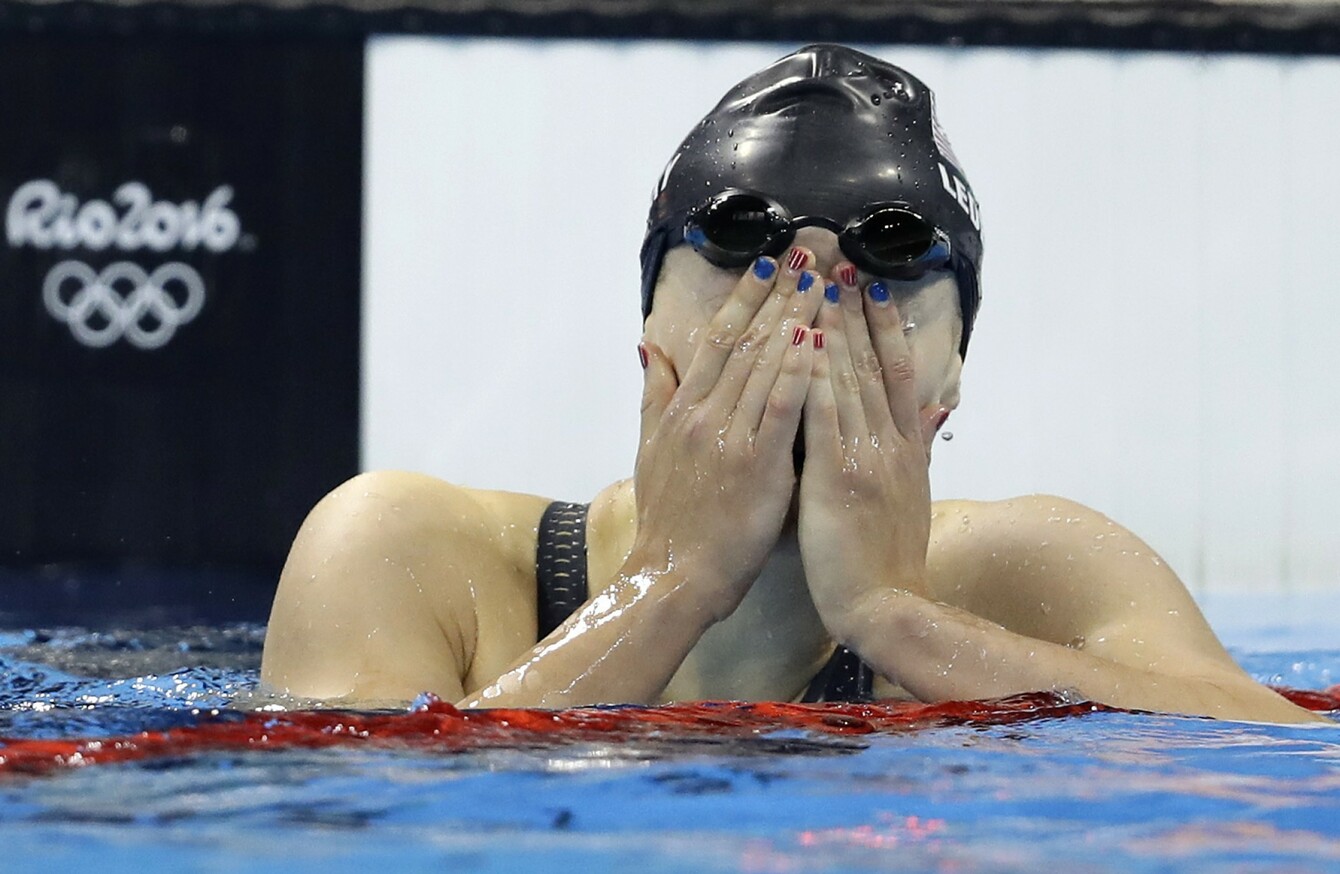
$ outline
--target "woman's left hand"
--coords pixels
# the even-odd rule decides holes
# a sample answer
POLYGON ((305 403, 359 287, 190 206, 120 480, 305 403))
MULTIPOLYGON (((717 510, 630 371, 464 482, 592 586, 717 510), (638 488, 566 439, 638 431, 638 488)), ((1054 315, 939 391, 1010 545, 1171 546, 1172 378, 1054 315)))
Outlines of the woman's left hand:
POLYGON ((912 358, 897 308, 884 285, 862 295, 858 286, 837 283, 839 301, 832 302, 832 285, 815 324, 819 335, 805 411, 805 459, 800 486, 799 539, 805 570, 813 599, 827 628, 840 642, 849 643, 860 629, 863 602, 890 588, 925 595, 925 572, 930 523, 928 466, 929 444, 947 412, 938 406, 918 410, 912 358))

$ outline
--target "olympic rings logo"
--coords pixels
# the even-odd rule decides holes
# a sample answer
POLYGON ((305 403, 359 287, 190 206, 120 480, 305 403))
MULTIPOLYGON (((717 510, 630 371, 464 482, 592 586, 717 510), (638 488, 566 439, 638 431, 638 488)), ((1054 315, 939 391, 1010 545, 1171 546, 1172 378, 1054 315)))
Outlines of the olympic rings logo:
POLYGON ((181 326, 193 320, 204 306, 206 293, 203 279, 191 266, 178 262, 168 262, 150 273, 130 262, 116 262, 97 272, 84 263, 71 260, 58 263, 48 274, 43 285, 43 301, 49 313, 58 320, 67 324, 75 340, 89 347, 104 348, 123 338, 140 349, 156 349, 166 344, 181 326))

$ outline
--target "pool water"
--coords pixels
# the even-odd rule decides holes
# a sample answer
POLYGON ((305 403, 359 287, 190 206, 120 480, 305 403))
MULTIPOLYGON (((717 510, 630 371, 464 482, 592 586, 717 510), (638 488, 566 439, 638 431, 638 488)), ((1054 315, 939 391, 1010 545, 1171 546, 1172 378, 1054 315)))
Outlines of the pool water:
MULTIPOLYGON (((63 868, 211 870, 279 864, 357 868, 511 870, 528 867, 653 871, 1035 870, 1057 864, 1084 870, 1340 871, 1340 727, 1287 727, 1108 712, 1001 724, 938 724, 854 736, 785 727, 754 734, 547 738, 459 747, 342 745, 324 749, 249 750, 242 747, 54 770, 44 774, 0 774, 0 868, 50 864, 63 868)), ((199 725, 229 718, 228 702, 254 685, 264 631, 258 624, 236 623, 207 626, 0 629, 0 735, 9 738, 100 738, 199 725)), ((1340 644, 1326 622, 1340 598, 1331 595, 1286 609, 1258 598, 1206 606, 1246 670, 1262 681, 1315 690, 1340 683, 1340 644)))

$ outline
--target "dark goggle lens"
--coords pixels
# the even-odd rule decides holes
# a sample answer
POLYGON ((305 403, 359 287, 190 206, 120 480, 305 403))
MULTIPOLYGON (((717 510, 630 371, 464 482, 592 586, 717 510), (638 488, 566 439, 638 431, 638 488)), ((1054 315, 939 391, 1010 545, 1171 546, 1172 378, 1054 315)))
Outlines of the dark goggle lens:
POLYGON ((862 222, 855 236, 858 243, 872 259, 891 265, 909 265, 931 256, 940 239, 934 227, 922 218, 905 210, 895 209, 884 209, 873 213, 862 222))
POLYGON ((700 248, 705 242, 725 252, 747 256, 751 256, 765 248, 771 239, 787 227, 788 222, 770 203, 756 196, 737 194, 714 201, 689 218, 685 236, 690 243, 700 248))

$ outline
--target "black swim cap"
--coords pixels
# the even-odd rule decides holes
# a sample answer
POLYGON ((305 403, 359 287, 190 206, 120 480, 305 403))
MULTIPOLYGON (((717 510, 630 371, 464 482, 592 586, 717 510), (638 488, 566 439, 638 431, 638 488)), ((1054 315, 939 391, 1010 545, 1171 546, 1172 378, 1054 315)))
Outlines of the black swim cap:
POLYGON ((960 351, 965 352, 980 299, 981 234, 978 204, 935 115, 932 91, 916 77, 875 57, 838 45, 816 44, 790 54, 735 86, 686 138, 665 169, 654 196, 641 253, 643 316, 650 314, 655 286, 669 240, 682 227, 689 213, 714 194, 727 189, 743 189, 767 195, 796 216, 824 216, 842 223, 859 216, 869 204, 902 203, 941 229, 950 239, 963 321, 960 351))

